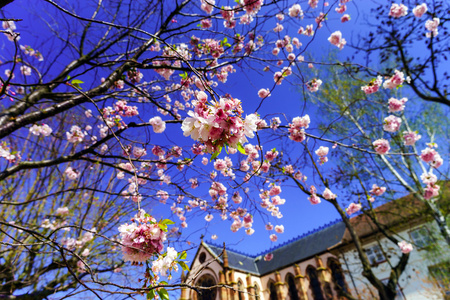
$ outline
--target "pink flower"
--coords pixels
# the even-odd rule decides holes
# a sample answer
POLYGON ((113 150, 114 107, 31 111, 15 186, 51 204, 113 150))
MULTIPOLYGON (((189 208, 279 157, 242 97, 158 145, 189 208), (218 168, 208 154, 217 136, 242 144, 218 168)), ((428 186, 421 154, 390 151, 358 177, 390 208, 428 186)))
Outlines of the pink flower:
POLYGON ((290 8, 289 9, 289 16, 292 17, 301 17, 303 16, 303 12, 300 5, 299 4, 295 4, 290 8))
POLYGON ((344 23, 350 21, 350 19, 351 19, 349 14, 346 14, 341 17, 341 22, 344 23))
POLYGON ((384 139, 379 139, 373 142, 373 146, 375 150, 378 154, 383 155, 389 152, 390 148, 389 141, 388 141, 384 139))
POLYGON ((281 187, 276 185, 275 185, 273 186, 272 186, 269 192, 270 197, 271 196, 275 196, 281 193, 281 187))
POLYGON ((386 187, 380 187, 376 185, 378 184, 373 184, 371 191, 370 189, 370 194, 374 195, 375 196, 380 196, 386 191, 386 187))
POLYGON ((426 188, 425 189, 424 194, 424 198, 428 200, 429 200, 434 197, 437 197, 439 194, 440 186, 439 186, 435 184, 428 184, 426 188))
POLYGON ((264 261, 271 261, 273 258, 273 254, 271 253, 269 253, 264 256, 264 261))
POLYGON ((20 69, 21 73, 26 76, 30 76, 31 74, 31 68, 27 66, 21 66, 20 69))
POLYGON ((347 6, 344 4, 339 4, 339 8, 338 6, 335 10, 336 12, 341 14, 343 13, 347 10, 347 6))
POLYGON ((261 99, 262 98, 270 97, 271 95, 270 90, 268 89, 261 89, 258 91, 258 95, 261 99))
POLYGON ((413 13, 415 17, 420 18, 426 13, 428 9, 426 3, 422 3, 422 4, 417 6, 413 9, 413 13))
POLYGON ((66 172, 64 172, 68 179, 72 180, 76 180, 79 176, 80 175, 79 172, 74 169, 70 167, 69 167, 64 171, 66 172))
POLYGON ((218 238, 219 237, 215 234, 214 233, 211 237, 212 240, 217 240, 218 238))
POLYGON ((395 18, 399 18, 407 15, 408 8, 404 5, 403 4, 399 4, 393 3, 390 9, 389 16, 391 16, 395 18))
POLYGON ((318 150, 315 151, 316 155, 321 156, 326 156, 328 154, 329 150, 329 148, 328 147, 320 146, 318 150))
POLYGON ((331 192, 328 188, 326 188, 323 193, 323 197, 328 200, 336 199, 336 195, 331 192))
POLYGON ((59 216, 65 216, 69 215, 69 208, 67 207, 60 207, 56 210, 55 214, 59 216))
POLYGON ((206 13, 211 14, 215 4, 215 0, 201 0, 201 9, 206 12, 206 13))
POLYGON ((383 83, 383 87, 389 89, 393 89, 404 83, 405 78, 404 77, 404 73, 397 70, 395 70, 395 74, 390 78, 383 83))
POLYGON ((308 3, 313 9, 317 7, 318 3, 318 0, 309 0, 308 3))
POLYGON ((399 130, 402 122, 400 118, 393 115, 390 115, 384 119, 384 123, 383 128, 385 131, 391 132, 395 132, 399 130))
POLYGON ((272 234, 270 235, 270 239, 272 242, 276 242, 278 238, 276 234, 272 234))
POLYGON ((149 124, 153 126, 153 129, 155 133, 162 133, 164 132, 166 128, 166 123, 160 118, 162 117, 157 116, 155 117, 154 117, 149 120, 149 124))
POLYGON ((421 151, 422 154, 420 156, 423 161, 429 163, 433 161, 436 155, 438 155, 437 151, 431 148, 427 148, 421 151))
POLYGON ((402 253, 407 254, 413 250, 413 246, 409 243, 406 242, 406 241, 402 241, 398 243, 399 248, 400 248, 402 253))
POLYGON ((431 38, 431 37, 435 37, 438 35, 438 31, 437 28, 440 23, 440 19, 438 18, 434 18, 431 20, 427 20, 425 24, 426 29, 430 31, 426 33, 426 37, 431 38))
POLYGON ((361 87, 361 91, 362 89, 365 93, 366 94, 371 94, 377 92, 382 83, 382 78, 381 76, 377 76, 377 78, 372 79, 370 83, 366 86, 361 87))
POLYGON ((308 198, 308 199, 312 205, 315 205, 321 203, 321 201, 319 197, 315 194, 313 194, 309 197, 308 198))
POLYGON ((280 234, 284 232, 284 226, 282 225, 276 225, 275 228, 275 232, 280 233, 280 234))
POLYGON ((341 51, 346 42, 347 41, 343 38, 342 37, 342 33, 339 31, 335 31, 335 32, 331 34, 331 35, 328 39, 328 40, 331 44, 337 46, 341 51))
POLYGON ((271 230, 275 227, 269 222, 269 223, 265 225, 266 230, 270 231, 271 230))
POLYGON ((347 214, 350 215, 355 213, 361 210, 362 207, 361 204, 350 203, 350 204, 346 210, 347 214))
POLYGON ((399 99, 393 98, 391 98, 387 101, 389 101, 389 112, 396 112, 403 111, 405 107, 405 105, 404 104, 409 100, 406 98, 399 99))
POLYGON ((414 145, 416 141, 418 141, 421 137, 422 136, 417 133, 419 132, 405 131, 403 133, 404 144, 407 145, 414 145))
POLYGON ((209 222, 213 219, 213 215, 209 214, 205 216, 205 220, 208 222, 209 222))
POLYGON ((424 172, 420 177, 423 183, 426 184, 433 184, 437 182, 437 176, 431 172, 424 172))
POLYGON ((306 83, 306 85, 307 89, 311 92, 316 92, 322 84, 322 80, 314 78, 310 81, 306 83))

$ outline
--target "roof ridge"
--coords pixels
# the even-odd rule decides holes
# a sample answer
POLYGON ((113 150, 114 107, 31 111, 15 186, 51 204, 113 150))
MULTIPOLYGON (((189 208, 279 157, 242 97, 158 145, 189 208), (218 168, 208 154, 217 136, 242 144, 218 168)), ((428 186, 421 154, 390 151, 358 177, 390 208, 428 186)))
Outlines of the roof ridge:
MULTIPOLYGON (((230 248, 226 248, 227 251, 231 251, 238 254, 249 257, 253 258, 257 258, 257 257, 271 252, 275 250, 283 247, 296 241, 321 231, 327 228, 340 222, 342 219, 338 218, 332 221, 331 221, 298 236, 290 239, 277 246, 272 247, 265 251, 260 252, 255 255, 251 255, 247 253, 237 250, 230 248)), ((213 246, 219 248, 223 248, 223 245, 219 245, 209 241, 206 241, 205 244, 213 246)))
POLYGON ((318 227, 308 231, 283 243, 279 245, 270 248, 266 251, 261 252, 256 255, 256 257, 257 257, 264 254, 269 253, 280 248, 311 235, 315 233, 319 232, 327 228, 340 222, 343 219, 338 218, 318 227))

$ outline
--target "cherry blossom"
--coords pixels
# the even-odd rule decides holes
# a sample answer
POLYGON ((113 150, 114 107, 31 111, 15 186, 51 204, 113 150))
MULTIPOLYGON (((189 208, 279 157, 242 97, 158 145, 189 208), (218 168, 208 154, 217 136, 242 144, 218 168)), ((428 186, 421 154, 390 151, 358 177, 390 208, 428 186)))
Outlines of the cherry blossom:
POLYGON ((390 9, 389 16, 391 16, 395 18, 399 18, 407 15, 408 8, 404 5, 403 4, 399 4, 393 3, 390 9))
POLYGON ((346 41, 343 37, 342 39, 342 34, 340 31, 336 31, 331 34, 331 35, 328 39, 328 40, 331 44, 337 46, 341 51, 346 43, 346 41))
POLYGON ((386 189, 386 187, 380 187, 376 184, 373 184, 372 189, 369 191, 371 195, 378 196, 380 196, 385 193, 386 189))
POLYGON ((383 155, 388 153, 390 149, 390 146, 388 141, 384 139, 379 139, 375 141, 372 144, 375 150, 378 154, 383 155))
POLYGON ((341 18, 341 22, 343 23, 347 22, 351 20, 351 18, 349 14, 344 14, 341 18))
POLYGON ((418 5, 413 9, 413 13, 415 17, 420 18, 426 13, 428 9, 426 3, 421 3, 423 4, 418 5))
POLYGON ((336 199, 337 196, 333 193, 327 188, 326 188, 323 193, 323 197, 327 200, 331 200, 336 199))
POLYGON ((351 203, 350 203, 348 207, 346 209, 347 214, 350 215, 355 213, 361 210, 362 206, 361 204, 351 203))
POLYGON ((261 99, 262 98, 270 97, 271 95, 270 90, 268 89, 261 89, 258 91, 258 95, 261 99))
POLYGON ((404 144, 407 145, 414 145, 420 138, 421 140, 421 135, 418 134, 418 132, 406 131, 404 131, 403 134, 404 144))
POLYGON ((430 32, 428 32, 426 33, 426 37, 430 38, 435 37, 438 35, 438 31, 437 27, 438 27, 440 23, 440 19, 435 17, 431 20, 427 20, 425 24, 426 29, 430 32))
POLYGON ((393 89, 404 83, 405 78, 404 77, 404 73, 397 70, 395 70, 395 74, 390 78, 383 83, 383 87, 386 89, 393 89))
POLYGON ((271 261, 273 258, 273 254, 271 253, 269 253, 264 256, 264 261, 271 261))
POLYGON ((382 78, 381 76, 377 76, 377 78, 372 79, 370 83, 366 86, 361 87, 361 90, 365 92, 367 94, 371 94, 377 92, 382 83, 382 78))
POLYGON ((318 79, 314 79, 306 83, 307 88, 310 92, 314 92, 318 91, 319 88, 322 84, 322 80, 318 79))
POLYGON ((391 98, 388 100, 389 106, 389 112, 399 112, 404 110, 405 106, 405 103, 409 100, 405 97, 401 99, 391 98))
POLYGON ((398 242, 398 245, 402 253, 407 254, 413 250, 413 246, 409 243, 408 243, 405 241, 400 241, 402 242, 398 242))
POLYGON ((386 131, 391 132, 395 132, 399 130, 402 122, 400 118, 393 115, 390 115, 384 119, 383 128, 386 131))
POLYGON ((300 5, 298 4, 294 4, 289 10, 289 16, 294 17, 301 17, 303 16, 303 12, 300 5))

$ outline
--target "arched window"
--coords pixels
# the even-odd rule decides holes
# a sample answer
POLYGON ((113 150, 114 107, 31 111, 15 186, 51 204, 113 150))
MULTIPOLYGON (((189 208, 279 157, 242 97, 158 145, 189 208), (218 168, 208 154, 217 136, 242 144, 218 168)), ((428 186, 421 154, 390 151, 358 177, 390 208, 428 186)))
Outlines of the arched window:
MULTIPOLYGON (((200 300, 215 300, 217 292, 216 288, 212 288, 214 289, 202 289, 200 295, 199 293, 197 299, 200 300)), ((206 287, 210 287, 216 285, 216 283, 214 279, 211 275, 208 274, 204 274, 197 282, 197 286, 206 287)))
POLYGON ((295 282, 294 276, 293 275, 289 273, 286 278, 286 283, 287 281, 289 295, 291 300, 300 300, 295 282))
POLYGON ((243 289, 243 284, 241 280, 238 280, 238 285, 237 283, 238 291, 238 299, 240 300, 244 300, 243 289))
POLYGON ((255 281, 254 283, 255 299, 258 300, 260 299, 260 290, 259 286, 255 281))
POLYGON ((275 285, 273 281, 271 281, 269 285, 270 297, 269 299, 272 300, 278 300, 277 295, 277 293, 275 285))
POLYGON ((308 276, 310 284, 310 287, 313 297, 314 300, 325 300, 323 295, 321 286, 320 282, 318 278, 317 272, 315 268, 311 266, 309 266, 306 271, 306 275, 308 276))
POLYGON ((344 275, 341 267, 339 263, 334 259, 329 259, 328 261, 328 265, 331 271, 333 282, 336 286, 336 290, 341 290, 345 292, 348 292, 347 286, 346 284, 344 275))

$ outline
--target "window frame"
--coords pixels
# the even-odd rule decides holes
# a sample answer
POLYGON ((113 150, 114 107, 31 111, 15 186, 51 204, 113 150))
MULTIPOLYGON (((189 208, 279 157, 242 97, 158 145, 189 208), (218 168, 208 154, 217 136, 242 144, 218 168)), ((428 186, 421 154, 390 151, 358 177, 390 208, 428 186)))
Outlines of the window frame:
POLYGON ((364 250, 371 264, 371 266, 377 266, 387 261, 387 260, 384 254, 381 249, 380 245, 376 244, 373 245, 365 248, 364 249, 364 250), (378 261, 377 258, 377 252, 376 252, 373 250, 371 249, 378 248, 378 250, 383 259, 378 261), (368 253, 368 252, 370 249, 374 255, 375 259, 373 262, 370 258, 371 257, 368 253))
POLYGON ((428 247, 433 243, 433 239, 427 226, 420 226, 408 232, 410 238, 414 245, 416 249, 420 250, 424 249, 428 247), (425 230, 427 234, 426 235, 420 234, 421 238, 429 239, 428 240, 428 242, 424 245, 420 245, 418 244, 413 236, 413 233, 421 231, 421 230, 425 230))

